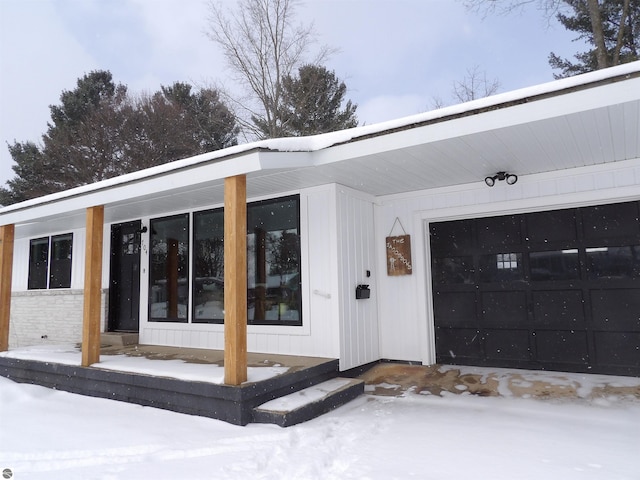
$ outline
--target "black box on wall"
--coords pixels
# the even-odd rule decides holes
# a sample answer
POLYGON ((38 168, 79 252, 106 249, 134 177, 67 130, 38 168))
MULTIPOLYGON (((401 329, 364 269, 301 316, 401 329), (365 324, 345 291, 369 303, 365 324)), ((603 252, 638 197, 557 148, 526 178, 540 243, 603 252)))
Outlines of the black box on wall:
POLYGON ((370 295, 371 291, 368 285, 360 284, 362 285, 357 285, 356 290, 356 299, 366 299, 370 298, 370 295))

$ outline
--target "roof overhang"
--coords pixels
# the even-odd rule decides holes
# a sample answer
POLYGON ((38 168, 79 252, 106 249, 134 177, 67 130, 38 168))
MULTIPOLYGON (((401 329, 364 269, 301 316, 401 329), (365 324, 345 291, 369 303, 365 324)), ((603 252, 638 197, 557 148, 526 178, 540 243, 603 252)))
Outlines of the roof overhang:
POLYGON ((640 158, 640 61, 384 123, 310 137, 266 140, 212 152, 50 195, 0 209, 0 224, 16 223, 16 237, 28 236, 50 231, 63 224, 65 229, 83 227, 86 207, 105 205, 105 222, 114 222, 219 204, 223 202, 224 178, 241 174, 248 175, 247 189, 249 198, 262 197, 330 183, 337 183, 377 196, 477 182, 499 171, 509 171, 519 176, 609 163, 640 158))

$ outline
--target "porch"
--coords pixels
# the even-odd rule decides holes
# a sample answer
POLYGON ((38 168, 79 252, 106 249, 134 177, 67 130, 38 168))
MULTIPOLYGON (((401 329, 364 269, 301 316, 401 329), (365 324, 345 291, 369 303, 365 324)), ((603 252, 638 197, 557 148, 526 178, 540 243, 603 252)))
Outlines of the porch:
POLYGON ((120 401, 222 420, 235 425, 245 425, 249 423, 273 423, 284 427, 307 421, 346 403, 364 393, 364 381, 350 378, 339 379, 338 360, 325 358, 248 353, 248 380, 238 386, 224 384, 224 351, 141 345, 121 340, 118 336, 103 335, 101 343, 100 362, 88 367, 81 366, 80 345, 35 347, 0 353, 0 375, 20 383, 29 383, 78 394, 120 401))

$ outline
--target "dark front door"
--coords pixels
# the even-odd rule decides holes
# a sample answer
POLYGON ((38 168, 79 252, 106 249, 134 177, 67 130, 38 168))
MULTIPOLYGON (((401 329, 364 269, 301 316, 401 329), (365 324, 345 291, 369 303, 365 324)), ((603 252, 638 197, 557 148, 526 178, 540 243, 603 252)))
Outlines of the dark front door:
POLYGON ((640 375, 640 201, 525 214, 434 223, 430 225, 434 314, 436 333, 436 356, 439 363, 465 364, 630 375, 640 375))
POLYGON ((139 328, 140 270, 140 239, 142 230, 140 220, 126 223, 112 225, 111 234, 110 277, 108 331, 122 331, 137 332, 139 328))

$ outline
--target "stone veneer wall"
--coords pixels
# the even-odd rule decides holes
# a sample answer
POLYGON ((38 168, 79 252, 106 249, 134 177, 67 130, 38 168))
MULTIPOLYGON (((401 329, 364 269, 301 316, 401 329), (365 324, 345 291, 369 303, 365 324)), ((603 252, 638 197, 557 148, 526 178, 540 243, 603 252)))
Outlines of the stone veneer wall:
MULTIPOLYGON (((12 293, 9 338, 9 349, 36 345, 80 343, 82 339, 83 301, 83 290, 68 290, 36 290, 12 293)), ((101 331, 104 331, 107 306, 107 290, 103 290, 101 296, 102 307, 101 312, 101 331)))

